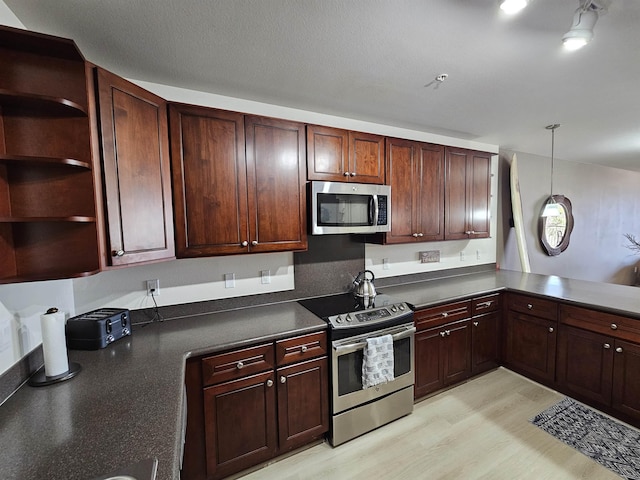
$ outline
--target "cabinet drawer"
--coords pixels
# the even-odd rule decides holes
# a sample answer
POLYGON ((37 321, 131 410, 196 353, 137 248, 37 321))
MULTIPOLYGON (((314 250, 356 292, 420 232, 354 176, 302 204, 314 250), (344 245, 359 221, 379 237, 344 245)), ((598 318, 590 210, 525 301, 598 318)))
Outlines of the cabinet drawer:
POLYGON ((498 310, 500 298, 500 294, 494 294, 476 298, 471 300, 472 306, 472 316, 475 316, 494 311, 498 310))
POLYGON ((295 362, 301 361, 327 354, 327 336, 326 332, 319 332, 317 333, 309 334, 277 341, 276 344, 276 360, 278 366, 285 365, 295 362))
POLYGON ((415 312, 414 317, 417 330, 421 330, 445 324, 450 322, 471 317, 471 301, 463 301, 459 302, 422 309, 415 312))
POLYGON ((538 317, 551 320, 557 320, 557 313, 558 307, 556 301, 542 299, 540 298, 523 295, 513 294, 508 294, 508 306, 509 310, 517 311, 538 317))
POLYGON ((560 305, 560 321, 564 324, 607 335, 617 338, 640 343, 640 320, 592 310, 584 308, 565 305, 560 305))
POLYGON ((203 385, 205 386, 222 382, 269 370, 274 368, 274 351, 273 344, 270 343, 204 358, 202 361, 202 371, 203 385))

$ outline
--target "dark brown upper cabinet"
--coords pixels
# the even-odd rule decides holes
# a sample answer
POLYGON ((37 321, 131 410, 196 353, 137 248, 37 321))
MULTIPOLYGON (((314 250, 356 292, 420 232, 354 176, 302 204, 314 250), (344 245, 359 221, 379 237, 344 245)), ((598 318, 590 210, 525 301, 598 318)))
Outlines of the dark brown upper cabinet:
POLYGON ((491 164, 491 154, 453 147, 445 147, 445 240, 485 238, 490 237, 491 164))
POLYGON ((379 135, 371 134, 315 125, 307 125, 307 176, 308 180, 332 181, 383 184, 385 180, 384 145, 384 137, 379 135))
POLYGON ((100 270, 98 230, 94 181, 94 163, 91 151, 91 137, 88 88, 91 84, 84 58, 72 40, 0 26, 0 283, 4 283, 77 277, 95 273, 100 270))
POLYGON ((169 108, 171 136, 172 168, 176 225, 176 249, 178 257, 190 257, 257 252, 303 250, 307 248, 306 225, 306 196, 304 188, 304 125, 287 121, 183 104, 171 104, 169 108))
POLYGON ((388 138, 386 145, 386 160, 387 182, 391 187, 392 197, 391 232, 384 234, 385 244, 444 240, 444 147, 435 145, 400 139, 388 138))
POLYGON ((105 207, 107 231, 106 264, 116 266, 175 258, 167 116, 166 101, 159 97, 101 68, 96 68, 97 95, 104 182, 105 207))

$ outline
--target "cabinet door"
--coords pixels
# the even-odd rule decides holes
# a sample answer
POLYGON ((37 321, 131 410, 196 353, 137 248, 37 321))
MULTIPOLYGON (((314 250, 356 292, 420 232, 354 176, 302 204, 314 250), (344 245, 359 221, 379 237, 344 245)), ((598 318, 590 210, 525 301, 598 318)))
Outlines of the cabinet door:
POLYGON ((414 397, 418 398, 440 389, 444 386, 444 373, 443 360, 441 350, 443 348, 442 335, 441 337, 442 327, 437 327, 424 330, 415 334, 415 376, 414 397))
POLYGON ((612 405, 616 410, 636 419, 640 419, 640 374, 640 345, 624 341, 616 340, 615 345, 613 377, 613 386, 612 405))
POLYGON ((97 68, 98 96, 106 209, 110 258, 110 265, 120 265, 171 258, 175 257, 167 121, 166 102, 161 98, 117 76, 97 68))
POLYGON ((388 138, 386 146, 386 158, 387 182, 391 187, 391 197, 392 201, 391 216, 392 228, 385 236, 385 242, 390 244, 397 243, 410 243, 418 240, 417 233, 419 229, 417 213, 419 200, 414 186, 417 182, 416 176, 418 171, 417 164, 417 156, 415 152, 415 143, 405 140, 388 138))
POLYGON ((353 182, 377 184, 383 184, 385 179, 384 136, 352 131, 348 133, 349 143, 349 171, 350 175, 349 180, 353 182))
POLYGON ((317 359, 293 364, 286 367, 279 368, 277 372, 278 394, 279 451, 284 452, 308 443, 314 439, 322 436, 329 429, 328 365, 326 356, 317 359))
POLYGON ((303 124, 270 118, 253 116, 245 116, 245 124, 249 219, 249 251, 258 252, 296 250, 306 250, 307 244, 305 169, 305 128, 303 124))
POLYGON ((471 153, 469 159, 469 165, 467 175, 467 179, 469 194, 469 203, 467 207, 469 223, 470 238, 488 238, 490 235, 490 210, 491 188, 491 157, 487 154, 471 153))
POLYGON ((559 328, 558 340, 557 377, 560 387, 583 398, 609 405, 611 398, 613 363, 613 339, 603 335, 568 326, 562 325, 559 328))
POLYGON ((490 230, 491 166, 491 154, 447 147, 446 152, 445 197, 445 239, 489 238, 490 230))
POLYGON ((244 126, 244 114, 208 108, 173 104, 169 108, 171 136, 172 170, 176 225, 176 251, 178 257, 190 257, 249 252, 248 218, 244 126))
POLYGON ((468 233, 467 192, 466 182, 467 174, 467 155, 466 151, 458 151, 447 148, 446 157, 445 190, 445 238, 449 240, 470 238, 468 233))
POLYGON ((417 218, 419 241, 435 241, 444 239, 444 150, 443 146, 419 143, 415 152, 418 156, 416 180, 415 185, 418 211, 417 218))
POLYGON ((498 366, 499 362, 499 338, 500 326, 498 313, 494 312, 472 318, 472 373, 475 374, 489 370, 498 366))
POLYGON ((505 362, 515 370, 521 371, 537 380, 552 382, 555 378, 556 338, 556 326, 557 322, 515 312, 510 310, 507 315, 505 362))
POLYGON ((334 181, 344 182, 349 180, 349 135, 348 131, 335 128, 312 125, 307 125, 307 180, 334 181))
POLYGON ((445 325, 442 329, 445 333, 443 354, 444 384, 448 385, 456 383, 465 379, 471 374, 471 332, 469 319, 445 325))
POLYGON ((274 371, 264 373, 212 386, 204 389, 204 404, 205 436, 207 463, 207 472, 210 478, 222 478, 271 458, 275 454, 277 445, 276 398, 276 388, 274 384, 274 371))

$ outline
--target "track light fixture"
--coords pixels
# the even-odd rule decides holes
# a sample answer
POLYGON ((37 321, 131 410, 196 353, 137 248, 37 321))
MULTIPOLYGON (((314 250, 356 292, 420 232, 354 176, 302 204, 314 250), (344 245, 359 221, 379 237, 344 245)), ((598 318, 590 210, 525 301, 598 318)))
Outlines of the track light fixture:
POLYGON ((563 44, 566 50, 576 50, 581 48, 590 42, 593 37, 593 29, 601 13, 605 13, 608 6, 611 0, 580 0, 580 5, 574 13, 572 25, 570 29, 563 37, 563 44))

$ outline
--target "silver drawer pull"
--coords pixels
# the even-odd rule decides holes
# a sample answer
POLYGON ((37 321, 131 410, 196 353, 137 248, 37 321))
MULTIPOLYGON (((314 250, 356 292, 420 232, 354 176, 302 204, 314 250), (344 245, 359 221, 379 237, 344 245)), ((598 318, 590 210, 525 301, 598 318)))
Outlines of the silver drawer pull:
POLYGON ((612 323, 610 327, 611 327, 612 330, 617 330, 618 328, 617 324, 613 323, 612 323))
POLYGON ((527 304, 527 307, 530 311, 533 307, 533 305, 531 304, 527 304))
POLYGON ((441 337, 443 337, 447 334, 443 331, 441 332, 440 333, 441 337))
POLYGON ((306 345, 302 345, 300 349, 302 353, 303 353, 307 352, 308 348, 306 345))
POLYGON ((285 382, 286 384, 286 378, 285 376, 281 376, 280 381, 280 383, 284 384, 285 382))
POLYGON ((612 346, 608 343, 606 343, 603 345, 604 349, 610 349, 611 347, 612 346))
POLYGON ((236 367, 238 369, 242 369, 244 367, 244 363, 242 361, 238 361, 240 362, 237 362, 236 367))
POLYGON ((476 328, 479 324, 479 323, 478 321, 474 321, 473 324, 476 328))
POLYGON ((623 351, 622 347, 618 347, 614 350, 618 353, 622 353, 623 351))
POLYGON ((444 317, 448 317, 449 313, 448 315, 448 312, 443 312, 442 315, 444 317))
POLYGON ((266 383, 267 387, 272 387, 274 383, 273 381, 274 380, 268 379, 266 383))
POLYGON ((549 327, 548 330, 551 334, 552 333, 554 332, 554 328, 553 327, 549 327))

